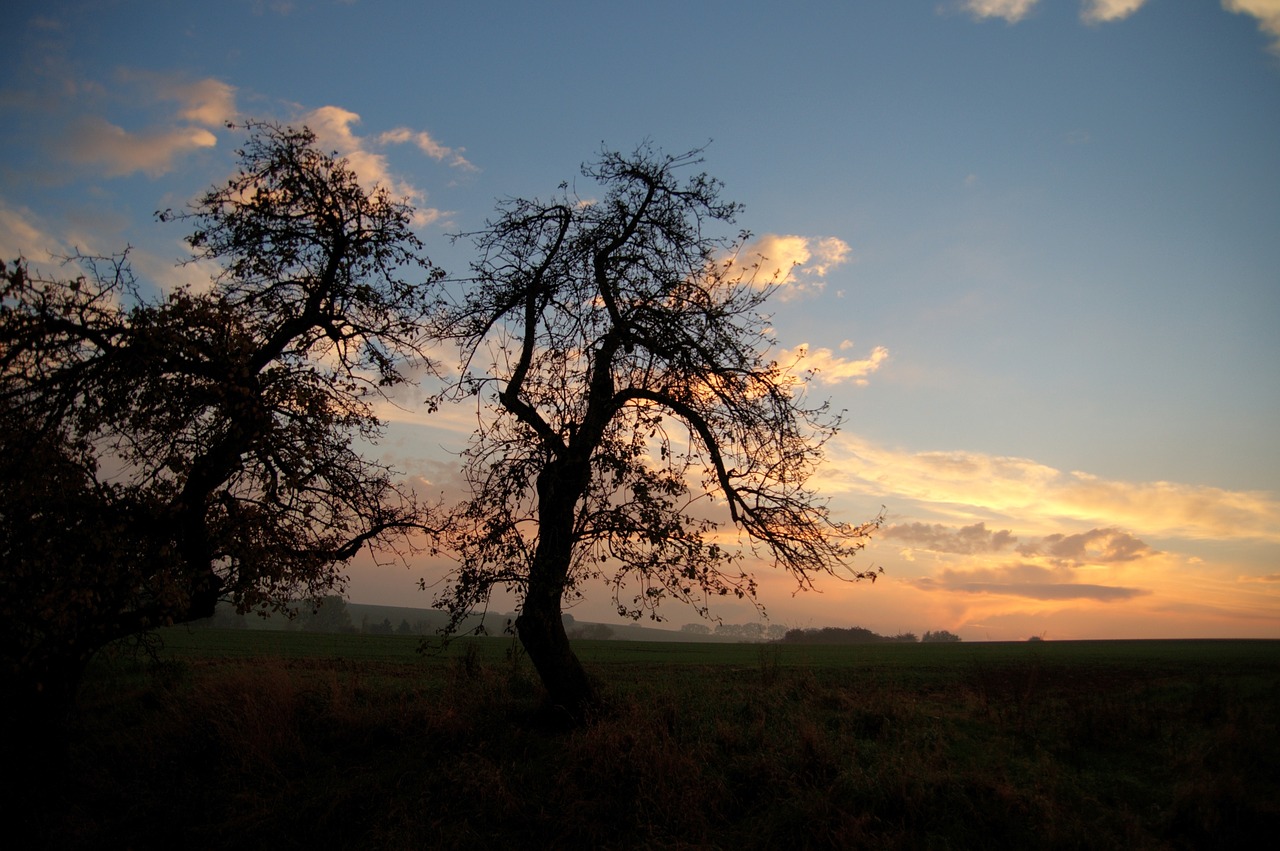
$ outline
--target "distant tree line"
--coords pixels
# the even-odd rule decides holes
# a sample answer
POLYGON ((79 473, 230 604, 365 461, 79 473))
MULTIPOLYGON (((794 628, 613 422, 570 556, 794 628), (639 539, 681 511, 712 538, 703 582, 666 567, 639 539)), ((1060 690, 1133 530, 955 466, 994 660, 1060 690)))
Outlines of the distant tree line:
POLYGON ((922 638, 911 632, 905 632, 890 636, 881 635, 871 630, 860 627, 841 628, 837 627, 822 627, 818 628, 795 629, 787 630, 782 639, 783 643, 808 644, 900 643, 950 643, 962 641, 959 636, 945 630, 925 632, 922 638))
MULTIPOLYGON (((361 615, 358 626, 353 619, 346 600, 338 595, 327 595, 320 598, 295 602, 286 612, 287 620, 264 613, 275 622, 270 628, 282 628, 288 631, 347 634, 416 635, 429 635, 437 632, 436 626, 430 620, 402 618, 397 626, 388 616, 377 621, 377 616, 361 615)), ((200 626, 224 629, 249 629, 251 615, 236 612, 234 605, 223 603, 218 606, 212 617, 192 622, 200 626)))

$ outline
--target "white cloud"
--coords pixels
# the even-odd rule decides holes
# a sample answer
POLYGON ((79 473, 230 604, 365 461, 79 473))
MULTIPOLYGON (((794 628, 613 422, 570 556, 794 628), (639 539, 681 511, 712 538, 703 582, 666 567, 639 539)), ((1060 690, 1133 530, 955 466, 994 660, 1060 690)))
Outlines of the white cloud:
POLYGON ((1275 39, 1271 46, 1271 51, 1280 53, 1280 0, 1222 0, 1222 5, 1225 10, 1235 13, 1251 15, 1259 21, 1259 28, 1275 39))
MULTIPOLYGON (((848 359, 837 355, 827 348, 812 349, 805 343, 791 349, 785 349, 779 352, 778 361, 785 365, 795 362, 792 371, 812 371, 815 381, 830 385, 849 382, 865 387, 868 383, 866 376, 878 370, 890 354, 884 346, 877 346, 864 359, 848 359)), ((842 350, 848 347, 847 341, 841 345, 842 350)))
POLYGON ((1099 23, 1120 20, 1131 15, 1144 5, 1147 0, 1084 0, 1081 17, 1086 23, 1099 23))
POLYGON ((1035 6, 1038 0, 965 0, 963 8, 979 19, 997 17, 1005 20, 1010 23, 1015 23, 1023 19, 1035 6))
POLYGON ((822 290, 825 285, 825 279, 832 270, 852 260, 852 250, 847 243, 836 237, 814 238, 794 235, 763 234, 744 247, 739 255, 740 260, 757 271, 757 280, 762 284, 783 284, 781 295, 783 299, 802 293, 822 290))
POLYGON ((69 158, 75 163, 102 166, 106 176, 115 177, 141 172, 156 178, 172 170, 176 159, 182 155, 199 149, 213 147, 218 142, 213 133, 201 127, 174 127, 155 129, 132 133, 98 116, 80 118, 68 131, 69 135, 64 145, 69 158))

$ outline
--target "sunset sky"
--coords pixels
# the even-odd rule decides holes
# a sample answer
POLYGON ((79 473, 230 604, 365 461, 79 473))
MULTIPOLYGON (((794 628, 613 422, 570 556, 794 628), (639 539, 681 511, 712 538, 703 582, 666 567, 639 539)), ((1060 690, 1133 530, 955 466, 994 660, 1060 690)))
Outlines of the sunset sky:
MULTIPOLYGON (((174 265, 183 255, 182 226, 156 224, 153 211, 182 205, 229 173, 242 135, 224 124, 253 117, 310 126, 369 183, 382 182, 415 205, 429 256, 450 272, 465 273, 469 248, 448 235, 478 228, 501 197, 551 195, 603 146, 629 151, 645 139, 673 154, 706 145, 706 170, 724 181, 759 254, 791 273, 772 308, 780 346, 820 369, 816 391, 848 415, 817 482, 842 520, 866 521, 884 506, 888 521, 857 567, 884 566, 876 585, 827 581, 799 596, 791 579, 761 571, 761 598, 772 620, 790 626, 859 625, 884 633, 949 629, 968 640, 1280 636, 1280 0, 866 0, 862 2, 484 2, 76 2, 16 0, 0 12, 7 44, 0 62, 0 253, 55 273, 58 254, 131 252, 136 273, 160 290, 200 275, 174 265)), ((388 409, 394 421, 379 451, 427 488, 448 487, 455 452, 474 425, 474 410, 388 409)), ((348 594, 355 602, 428 606, 416 580, 436 569, 425 561, 408 569, 354 565, 348 594)), ((572 612, 581 620, 609 620, 609 598, 602 592, 572 612)), ((728 623, 756 619, 749 607, 715 608, 728 623)), ((671 607, 671 626, 696 620, 693 612, 671 607)))

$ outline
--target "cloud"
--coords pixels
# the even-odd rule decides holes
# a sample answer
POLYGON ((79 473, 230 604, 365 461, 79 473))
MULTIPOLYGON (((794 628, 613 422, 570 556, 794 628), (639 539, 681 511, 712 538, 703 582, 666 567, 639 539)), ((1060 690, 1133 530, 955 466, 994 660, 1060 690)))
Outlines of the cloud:
POLYGON ((96 168, 103 177, 119 177, 140 173, 155 178, 173 171, 182 156, 217 145, 217 138, 209 128, 219 128, 237 116, 235 88, 213 78, 192 81, 158 73, 125 69, 114 75, 118 88, 112 91, 95 82, 66 80, 58 91, 45 92, 43 108, 56 119, 49 146, 71 163, 96 168), (150 116, 147 124, 137 129, 125 128, 103 116, 107 105, 121 102, 150 116))
POLYGON ((172 76, 137 70, 122 70, 118 76, 123 82, 140 84, 145 88, 145 100, 176 101, 179 105, 178 118, 208 127, 221 127, 238 116, 235 99, 236 88, 213 77, 195 81, 175 80, 172 76))
POLYGON ((961 516, 993 515, 1050 526, 1066 520, 1094 523, 1106 528, 1124 528, 1140 535, 1202 540, 1250 540, 1280 542, 1280 500, 1267 491, 1241 491, 1164 481, 1136 482, 1110 480, 1082 472, 1065 472, 1029 459, 968 452, 908 452, 886 448, 845 433, 827 446, 830 462, 820 475, 824 492, 859 491, 887 501, 909 499, 961 516))
POLYGON ((1047 601, 1085 599, 1106 602, 1130 599, 1152 593, 1139 588, 1072 582, 1068 573, 1028 564, 1013 564, 997 568, 969 570, 944 570, 936 577, 928 577, 916 580, 913 584, 923 590, 1011 596, 1047 601))
POLYGON ((848 359, 837 355, 827 348, 812 349, 806 344, 801 344, 793 349, 783 349, 778 354, 778 361, 784 364, 795 363, 791 370, 802 369, 812 373, 816 382, 829 385, 851 382, 859 386, 866 386, 868 382, 866 376, 878 370, 889 356, 888 350, 882 346, 877 346, 863 359, 848 359))
POLYGON ((1109 564, 1133 561, 1156 554, 1155 550, 1133 535, 1116 528, 1107 528, 1069 535, 1055 534, 1019 546, 1016 551, 1025 556, 1048 556, 1064 563, 1085 564, 1109 564))
POLYGON ((851 261, 852 249, 847 243, 836 237, 813 238, 795 235, 764 234, 743 247, 738 257, 758 272, 757 279, 763 284, 781 284, 783 288, 780 294, 784 300, 798 294, 824 289, 826 276, 834 269, 851 261))
POLYGON ((900 541, 913 548, 922 549, 936 552, 972 555, 999 551, 1011 547, 1017 543, 1017 538, 1008 530, 994 531, 988 530, 983 522, 958 528, 944 525, 915 522, 910 524, 899 524, 887 527, 880 533, 884 539, 900 541))
POLYGON ((447 161, 450 166, 467 171, 478 171, 479 169, 467 160, 462 154, 465 149, 461 148, 456 149, 441 145, 427 131, 412 131, 407 128, 399 128, 385 132, 378 137, 380 144, 402 144, 410 141, 425 154, 438 161, 447 161))
MULTIPOLYGON (((314 132, 321 147, 335 150, 345 158, 364 186, 371 187, 377 185, 383 186, 394 196, 405 200, 415 208, 413 223, 420 228, 442 219, 446 215, 443 211, 425 206, 426 192, 391 174, 385 155, 373 149, 373 145, 414 141, 422 147, 412 131, 402 129, 387 132, 372 140, 355 133, 354 128, 361 120, 358 114, 340 107, 330 105, 313 110, 303 116, 302 122, 314 132)), ((429 140, 425 132, 416 135, 429 140)), ((474 169, 468 162, 467 167, 474 169)))
POLYGON ((57 256, 65 256, 69 254, 65 243, 49 233, 37 222, 35 214, 27 208, 14 208, 0 198, 0 260, 10 262, 21 256, 36 262, 57 256))
POLYGON ((1233 13, 1250 15, 1258 20, 1260 29, 1275 39, 1271 46, 1271 51, 1280 53, 1280 0, 1222 0, 1222 5, 1225 10, 1233 13))
POLYGON ((1084 0, 1083 7, 1081 13, 1081 19, 1087 23, 1101 23, 1120 20, 1131 15, 1144 5, 1147 0, 1084 0))
POLYGON ((100 166, 107 177, 118 177, 141 172, 153 178, 171 172, 178 157, 196 150, 213 147, 218 142, 213 133, 202 127, 176 127, 155 129, 132 133, 100 117, 88 116, 73 122, 63 149, 72 161, 79 164, 100 166))
POLYGON ((1035 6, 1038 0, 965 0, 963 8, 975 17, 980 19, 991 18, 1001 18, 1010 23, 1015 23, 1023 19, 1035 6))
MULTIPOLYGON (((978 19, 999 18, 1009 23, 1017 23, 1029 15, 1040 0, 964 0, 962 8, 978 19)), ((1084 22, 1092 24, 1120 20, 1131 15, 1144 5, 1147 0, 1082 0, 1081 18, 1084 22)), ((1252 0, 1252 2, 1265 3, 1269 0, 1252 0)))

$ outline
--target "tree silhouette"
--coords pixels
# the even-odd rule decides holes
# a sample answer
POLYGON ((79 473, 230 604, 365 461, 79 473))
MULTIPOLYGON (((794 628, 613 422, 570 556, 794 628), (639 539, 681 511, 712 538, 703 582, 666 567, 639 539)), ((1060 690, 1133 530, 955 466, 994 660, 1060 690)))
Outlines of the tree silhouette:
POLYGON ((760 309, 778 282, 738 258, 747 233, 725 240, 707 232, 715 224, 732 222, 738 206, 719 200, 720 183, 702 173, 681 175, 701 160, 699 151, 671 157, 644 146, 629 156, 608 151, 582 171, 604 194, 598 198, 581 198, 565 184, 554 200, 508 200, 473 238, 479 253, 468 288, 441 317, 440 333, 459 342, 463 358, 462 386, 488 411, 463 459, 472 494, 447 527, 459 562, 448 591, 436 600, 458 622, 502 586, 521 597, 516 628, 553 701, 576 720, 589 715, 598 697, 567 642, 561 618, 562 600, 580 596, 585 582, 597 578, 611 586, 618 613, 637 619, 670 598, 691 604, 705 617, 710 599, 725 595, 755 600, 756 584, 743 565, 749 552, 768 557, 806 588, 820 574, 875 578, 845 566, 879 520, 855 526, 834 521, 806 482, 840 420, 823 404, 810 406, 803 395, 806 378, 766 358, 773 341, 760 309))
POLYGON ((233 600, 240 611, 323 595, 342 585, 340 567, 366 545, 394 554, 407 552, 407 531, 423 525, 425 513, 387 467, 360 455, 356 441, 374 441, 382 428, 371 402, 425 365, 423 325, 440 274, 421 255, 421 245, 409 229, 410 210, 380 189, 365 192, 346 163, 317 149, 310 131, 254 123, 232 179, 202 195, 187 212, 159 214, 191 224, 193 258, 221 269, 210 287, 184 287, 157 298, 143 297, 125 258, 81 260, 84 273, 65 281, 43 277, 22 261, 5 266, 0 308, 0 449, 4 486, 0 502, 0 609, 6 713, 25 706, 40 716, 65 706, 86 661, 106 643, 159 626, 211 616, 219 598, 233 600))

